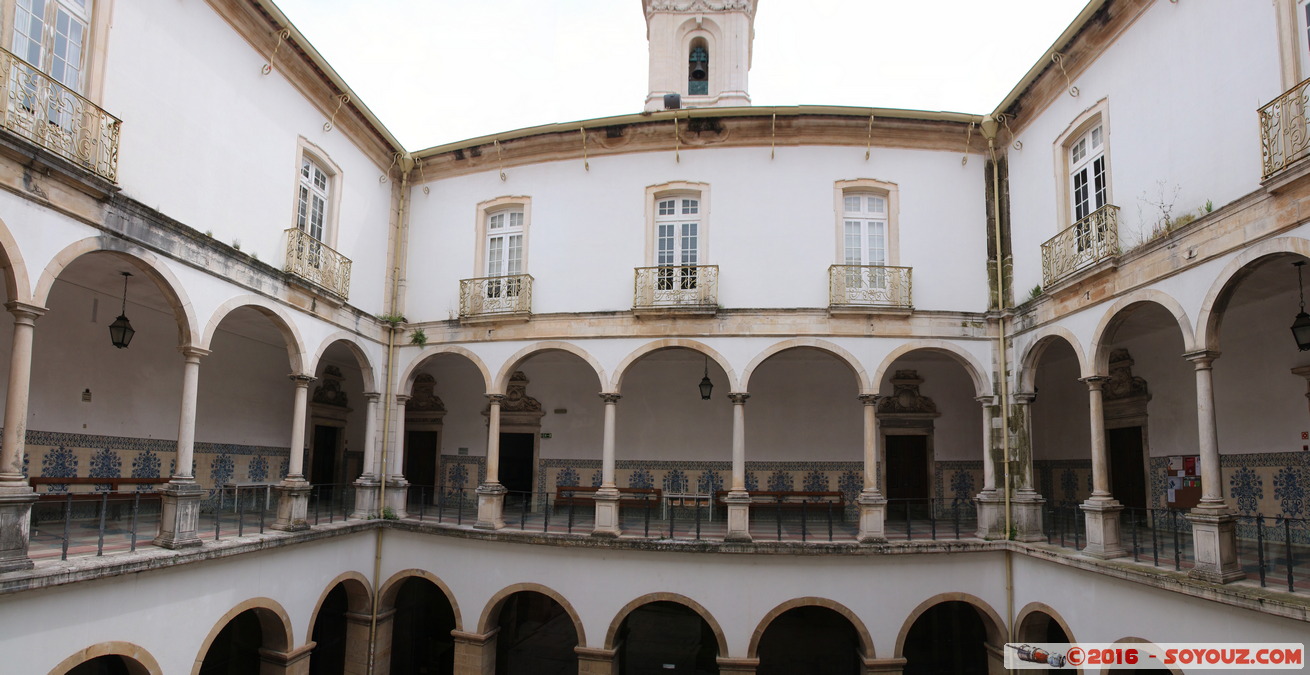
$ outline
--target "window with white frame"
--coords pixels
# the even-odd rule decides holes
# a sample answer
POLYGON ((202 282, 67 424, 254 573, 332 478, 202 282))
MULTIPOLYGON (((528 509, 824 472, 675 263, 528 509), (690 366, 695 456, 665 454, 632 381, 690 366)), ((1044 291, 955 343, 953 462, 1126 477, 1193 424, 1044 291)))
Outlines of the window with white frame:
POLYGON ((655 207, 655 241, 656 265, 661 268, 657 273, 657 290, 688 290, 697 288, 697 267, 700 261, 701 227, 701 211, 699 195, 693 194, 657 196, 655 207))
POLYGON ((889 273, 889 267, 899 265, 897 214, 900 188, 894 183, 873 179, 839 180, 834 186, 834 210, 836 214, 836 258, 840 273, 829 280, 833 285, 833 302, 859 304, 874 296, 884 297, 890 286, 899 284, 889 273))
POLYGON ((1103 126, 1099 122, 1076 138, 1069 146, 1068 166, 1069 166, 1072 214, 1073 222, 1079 221, 1107 204, 1107 175, 1103 126))
POLYGON ((843 197, 843 233, 844 261, 845 265, 887 265, 887 251, 888 201, 884 196, 870 193, 848 192, 843 197))
POLYGON ((323 242, 325 238, 331 192, 331 174, 309 154, 302 152, 298 193, 297 218, 297 227, 314 239, 323 242))
POLYGON ((84 92, 84 73, 86 69, 86 55, 89 42, 92 0, 16 0, 13 11, 13 25, 11 51, 72 91, 80 93, 84 92))
MULTIPOLYGON (((523 274, 525 219, 525 213, 522 205, 515 205, 486 212, 485 219, 485 276, 490 277, 516 276, 523 274)), ((516 297, 522 290, 522 279, 506 279, 506 283, 494 282, 488 283, 487 288, 488 297, 516 297)))

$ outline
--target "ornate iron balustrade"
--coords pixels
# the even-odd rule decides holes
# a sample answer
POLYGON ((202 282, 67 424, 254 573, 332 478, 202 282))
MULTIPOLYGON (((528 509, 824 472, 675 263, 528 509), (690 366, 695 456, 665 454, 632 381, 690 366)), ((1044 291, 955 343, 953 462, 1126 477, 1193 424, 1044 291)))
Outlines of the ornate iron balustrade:
POLYGON ((533 276, 526 274, 467 279, 461 280, 460 305, 460 318, 472 318, 506 316, 525 316, 531 313, 533 276))
POLYGON ((912 268, 897 266, 865 265, 833 265, 829 267, 830 293, 829 306, 840 307, 885 307, 912 308, 912 268))
POLYGON ((698 309, 717 308, 717 297, 718 265, 675 265, 671 266, 643 267, 635 268, 634 293, 634 309, 677 308, 698 309))
POLYGON ((1057 281, 1079 270, 1116 255, 1120 252, 1118 229, 1118 207, 1106 204, 1042 244, 1042 259, 1043 285, 1049 287, 1057 281))
POLYGON ((347 299, 350 283, 351 261, 336 251, 296 227, 287 230, 287 243, 286 260, 284 270, 338 295, 343 299, 347 299))
POLYGON ((4 129, 83 167, 110 181, 116 181, 117 163, 121 121, 35 67, 10 52, 0 49, 0 74, 7 97, 0 118, 4 129))
POLYGON ((1262 179, 1268 178, 1310 153, 1310 124, 1307 119, 1307 106, 1310 102, 1310 79, 1306 79, 1259 109, 1263 172, 1262 179))

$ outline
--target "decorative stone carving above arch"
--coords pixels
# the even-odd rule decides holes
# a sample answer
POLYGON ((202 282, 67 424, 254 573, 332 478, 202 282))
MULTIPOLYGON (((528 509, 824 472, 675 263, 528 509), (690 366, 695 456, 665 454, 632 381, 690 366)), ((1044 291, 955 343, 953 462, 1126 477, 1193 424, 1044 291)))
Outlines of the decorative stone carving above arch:
MULTIPOLYGON (((508 427, 517 427, 528 426, 539 427, 541 418, 545 415, 540 402, 527 394, 526 389, 530 381, 522 371, 515 371, 512 375, 508 384, 505 397, 500 406, 502 432, 508 427)), ((489 403, 484 409, 482 415, 489 416, 489 403)))
POLYGON ((320 384, 315 387, 312 400, 314 404, 344 408, 348 410, 348 396, 342 388, 342 383, 345 379, 340 369, 333 365, 328 365, 324 370, 323 375, 319 378, 320 384))
POLYGON ((1151 398, 1147 383, 1142 377, 1133 375, 1132 368, 1135 362, 1126 348, 1112 350, 1109 361, 1109 378, 1102 388, 1104 417, 1108 428, 1142 425, 1147 414, 1147 405, 1151 398), (1112 422, 1124 422, 1120 424, 1109 424, 1112 422))
POLYGON ((421 373, 415 378, 411 391, 411 396, 405 407, 407 428, 416 424, 441 425, 446 411, 443 401, 435 394, 437 383, 434 377, 427 373, 421 373))
POLYGON ((880 397, 876 412, 882 426, 909 427, 932 427, 934 418, 941 417, 934 401, 920 392, 920 386, 925 380, 914 370, 897 370, 891 380, 893 391, 892 395, 880 397))

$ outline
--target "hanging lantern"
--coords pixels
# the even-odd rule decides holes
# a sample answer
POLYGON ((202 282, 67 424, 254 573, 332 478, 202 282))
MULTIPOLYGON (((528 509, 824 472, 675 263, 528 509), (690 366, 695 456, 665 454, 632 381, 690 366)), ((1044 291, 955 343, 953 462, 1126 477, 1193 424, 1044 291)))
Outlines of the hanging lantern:
POLYGON ((109 327, 112 345, 120 349, 128 347, 133 337, 135 332, 125 314, 125 309, 128 277, 132 276, 130 272, 122 272, 124 279, 124 287, 122 305, 121 313, 109 327))
POLYGON ((710 400, 713 386, 712 382, 708 376, 708 356, 706 358, 704 375, 698 386, 702 400, 710 400))

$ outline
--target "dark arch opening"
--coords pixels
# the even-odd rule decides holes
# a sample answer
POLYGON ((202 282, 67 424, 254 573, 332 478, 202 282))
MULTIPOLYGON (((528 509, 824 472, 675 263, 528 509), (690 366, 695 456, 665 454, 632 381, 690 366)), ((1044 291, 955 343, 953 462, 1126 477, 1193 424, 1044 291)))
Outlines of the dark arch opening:
POLYGON ((988 675, 988 664, 985 646, 986 630, 982 618, 972 605, 960 601, 949 601, 935 605, 922 614, 911 627, 906 638, 903 654, 907 660, 903 675, 934 675, 938 673, 953 673, 957 675, 988 675))
POLYGON ((260 672, 261 664, 259 651, 263 646, 263 636, 261 623, 256 610, 252 609, 241 613, 228 622, 214 639, 204 657, 199 675, 234 675, 260 672))
POLYGON ((857 675, 861 672, 860 643, 857 631, 848 619, 832 609, 816 606, 804 606, 788 610, 771 621, 761 637, 758 650, 760 663, 756 671, 757 675, 857 675))
POLYGON ((133 668, 124 657, 117 655, 103 655, 84 662, 67 671, 67 675, 135 675, 141 670, 133 668))
POLYGON ((702 37, 692 40, 688 54, 688 95, 708 95, 709 61, 708 43, 702 37))
POLYGON ((532 591, 520 591, 509 596, 502 603, 498 621, 496 675, 576 675, 578 671, 577 656, 574 650, 579 641, 572 619, 559 603, 544 594, 532 591))
POLYGON ((405 580, 396 591, 396 601, 392 629, 390 669, 392 673, 421 673, 425 675, 454 675, 454 642, 451 632, 456 628, 454 611, 448 599, 438 586, 420 577, 412 577, 405 580))
POLYGON ((310 658, 309 671, 311 675, 344 675, 347 641, 347 625, 348 597, 343 584, 338 584, 327 594, 316 616, 312 636, 315 646, 310 658))
POLYGON ((682 604, 668 601, 656 601, 634 609, 624 620, 617 632, 619 668, 621 673, 659 673, 668 671, 698 675, 718 675, 718 644, 712 628, 697 612, 682 604))
POLYGON ((1069 637, 1059 623, 1047 613, 1040 611, 1034 611, 1025 618, 1019 628, 1018 639, 1025 642, 1065 643, 1070 642, 1069 637))

